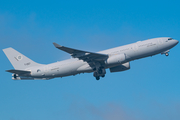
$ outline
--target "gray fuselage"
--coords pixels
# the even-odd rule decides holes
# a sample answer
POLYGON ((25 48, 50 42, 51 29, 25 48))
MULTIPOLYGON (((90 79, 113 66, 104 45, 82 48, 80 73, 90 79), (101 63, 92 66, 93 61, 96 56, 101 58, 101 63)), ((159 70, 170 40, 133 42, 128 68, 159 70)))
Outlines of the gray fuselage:
MULTIPOLYGON (((138 42, 122 46, 106 50, 98 52, 98 53, 105 54, 109 56, 102 66, 106 69, 109 68, 117 66, 124 63, 130 62, 130 61, 146 57, 155 55, 161 53, 168 52, 168 50, 175 46, 178 42, 179 41, 166 37, 161 37, 163 38, 158 38, 150 39, 142 41, 138 41, 138 42), (124 56, 125 59, 121 61, 117 62, 113 62, 113 57, 117 55, 121 55, 124 56), (108 62, 108 58, 110 61, 110 58, 112 58, 112 62, 108 62)), ((40 66, 27 68, 26 70, 30 70, 31 71, 31 75, 29 76, 36 78, 46 78, 63 77, 72 75, 81 74, 79 73, 93 72, 93 68, 86 62, 83 61, 76 58, 71 58, 73 59, 70 59, 54 63, 40 66)))

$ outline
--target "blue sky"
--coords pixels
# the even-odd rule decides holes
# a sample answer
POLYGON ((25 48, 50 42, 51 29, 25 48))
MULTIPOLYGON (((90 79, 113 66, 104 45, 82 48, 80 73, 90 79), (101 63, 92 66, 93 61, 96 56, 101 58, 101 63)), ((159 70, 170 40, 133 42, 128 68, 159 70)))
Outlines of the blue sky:
MULTIPOLYGON (((127 71, 116 73, 111 73, 107 69, 107 74, 105 78, 101 79, 100 81, 96 81, 92 74, 83 74, 72 77, 57 78, 49 81, 15 81, 11 79, 11 74, 4 71, 13 68, 2 51, 0 53, 1 63, 0 74, 1 72, 0 87, 0 119, 5 120, 81 120, 157 120, 161 119, 168 120, 175 120, 180 119, 180 72, 180 58, 179 53, 180 49, 179 44, 170 51, 169 57, 162 55, 158 55, 131 62, 131 69, 127 71)), ((158 37, 171 37, 180 41, 180 10, 179 6, 180 2, 176 0, 165 0, 161 1, 155 0, 148 1, 140 0, 135 1, 131 0, 124 1, 114 0, 109 1, 105 0, 77 1, 70 0, 62 1, 41 1, 37 0, 21 1, 5 0, 7 1, 0 1, 0 49, 12 47, 38 63, 46 64, 70 58, 70 55, 55 48, 52 43, 56 42, 62 45, 95 52, 135 42, 141 40, 158 37)))

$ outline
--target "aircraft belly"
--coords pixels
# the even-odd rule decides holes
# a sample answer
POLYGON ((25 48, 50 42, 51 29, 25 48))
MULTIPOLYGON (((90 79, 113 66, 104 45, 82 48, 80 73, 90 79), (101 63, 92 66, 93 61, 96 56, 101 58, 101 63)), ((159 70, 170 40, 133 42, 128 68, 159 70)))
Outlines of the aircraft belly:
POLYGON ((58 70, 54 72, 52 71, 48 74, 49 76, 60 77, 68 76, 78 74, 77 68, 78 69, 82 64, 82 62, 80 61, 75 62, 77 63, 70 63, 65 65, 59 66, 59 69, 58 70))
POLYGON ((78 73, 87 72, 93 72, 93 70, 88 63, 84 65, 79 67, 77 70, 78 73))

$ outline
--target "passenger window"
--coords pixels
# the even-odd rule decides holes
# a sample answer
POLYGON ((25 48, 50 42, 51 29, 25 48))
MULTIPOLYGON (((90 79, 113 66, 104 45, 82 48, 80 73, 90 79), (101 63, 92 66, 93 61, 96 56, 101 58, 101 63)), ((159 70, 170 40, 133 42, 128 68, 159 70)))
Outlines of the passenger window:
POLYGON ((38 68, 37 72, 41 72, 40 68, 39 70, 38 68))

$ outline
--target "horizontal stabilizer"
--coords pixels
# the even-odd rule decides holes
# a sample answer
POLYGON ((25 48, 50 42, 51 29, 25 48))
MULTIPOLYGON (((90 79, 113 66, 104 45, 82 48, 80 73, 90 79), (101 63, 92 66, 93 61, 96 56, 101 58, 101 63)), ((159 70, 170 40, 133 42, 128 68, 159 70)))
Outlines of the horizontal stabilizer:
POLYGON ((13 80, 49 80, 53 78, 35 78, 31 77, 19 76, 15 77, 17 78, 12 77, 13 80))
POLYGON ((6 72, 8 72, 18 74, 27 74, 32 73, 30 71, 18 70, 6 70, 6 72))

